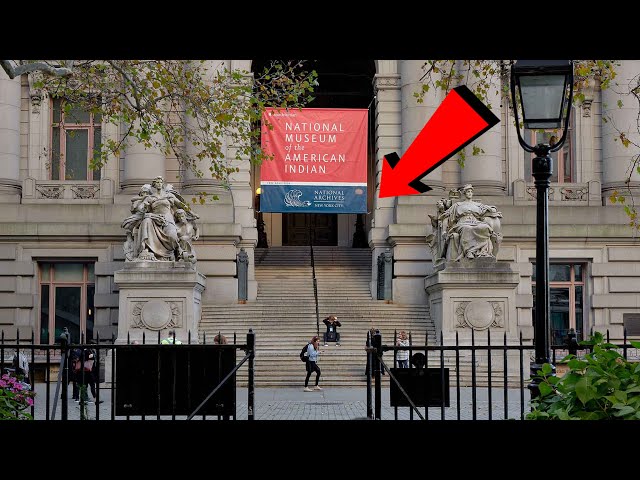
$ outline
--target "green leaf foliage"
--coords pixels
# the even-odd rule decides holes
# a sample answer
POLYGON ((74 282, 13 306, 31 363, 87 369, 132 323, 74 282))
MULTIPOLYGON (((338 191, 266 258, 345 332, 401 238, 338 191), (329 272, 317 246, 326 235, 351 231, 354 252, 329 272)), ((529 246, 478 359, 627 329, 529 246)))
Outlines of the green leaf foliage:
MULTIPOLYGON (((580 359, 569 356, 567 363, 569 370, 563 377, 553 376, 551 366, 544 363, 538 374, 540 396, 532 401, 532 411, 527 415, 527 419, 540 420, 599 420, 640 419, 640 363, 627 361, 616 351, 618 346, 606 342, 602 333, 596 332, 588 341, 580 342, 584 346, 590 346, 592 351, 580 359)), ((640 342, 631 342, 635 348, 640 347, 640 342)))
MULTIPOLYGON (((64 113, 69 115, 73 112, 88 111, 101 116, 102 122, 118 126, 120 135, 104 136, 91 164, 92 168, 100 168, 108 161, 121 156, 129 145, 137 143, 174 155, 184 170, 189 169, 198 177, 207 176, 228 185, 230 175, 238 171, 238 163, 248 159, 257 165, 268 157, 260 146, 260 124, 265 108, 291 109, 303 107, 311 101, 317 76, 316 72, 305 69, 305 61, 275 60, 267 63, 263 70, 251 72, 228 68, 226 64, 212 61, 186 60, 84 60, 74 62, 72 74, 64 77, 43 74, 39 84, 47 94, 63 100, 64 113)), ((50 61, 51 64, 64 64, 64 61, 50 61)))
MULTIPOLYGON (((510 80, 510 71, 513 61, 501 60, 459 60, 428 60, 423 64, 417 88, 413 94, 418 104, 423 104, 427 100, 436 105, 441 101, 442 93, 447 94, 452 89, 460 85, 465 85, 486 105, 498 116, 502 113, 514 123, 514 118, 507 106, 512 104, 510 80)), ((640 104, 640 88, 637 77, 627 80, 616 79, 620 62, 615 60, 574 60, 573 106, 576 116, 581 107, 592 102, 598 90, 606 90, 611 87, 619 97, 615 103, 618 109, 632 105, 637 109, 640 104), (632 101, 625 103, 627 98, 632 101)), ((611 124, 615 132, 614 141, 618 141, 627 149, 629 166, 626 175, 625 195, 615 192, 609 197, 611 202, 623 204, 625 199, 633 201, 631 187, 631 174, 636 171, 640 174, 640 143, 634 140, 640 133, 640 122, 636 122, 631 133, 611 122, 611 113, 602 113, 602 122, 611 124)), ((640 217, 634 204, 623 208, 634 234, 640 231, 640 217)), ((465 155, 462 150, 455 158, 462 169, 465 165, 465 155)), ((472 149, 472 156, 484 153, 480 148, 474 145, 472 149)), ((603 110, 610 108, 603 102, 603 110)))

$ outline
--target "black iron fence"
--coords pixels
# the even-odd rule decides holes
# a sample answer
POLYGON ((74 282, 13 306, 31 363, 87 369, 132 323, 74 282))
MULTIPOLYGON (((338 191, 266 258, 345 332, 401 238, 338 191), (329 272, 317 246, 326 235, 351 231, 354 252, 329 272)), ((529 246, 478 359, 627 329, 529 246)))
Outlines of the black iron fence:
POLYGON ((4 332, 0 330, 0 372, 13 374, 23 378, 29 389, 36 394, 34 404, 29 408, 32 418, 40 420, 65 420, 76 418, 81 420, 124 419, 201 419, 236 419, 236 372, 244 363, 248 362, 247 403, 247 420, 254 420, 254 400, 255 334, 249 329, 245 343, 238 343, 234 332, 232 344, 221 334, 212 337, 203 334, 202 343, 193 343, 190 334, 186 344, 161 338, 160 334, 151 341, 143 335, 141 343, 127 338, 127 343, 117 344, 114 338, 105 340, 97 337, 95 343, 67 343, 68 336, 61 335, 59 343, 52 345, 35 344, 33 335, 28 339, 20 338, 19 333, 13 338, 6 338, 4 332), (71 416, 70 404, 75 401, 78 405, 71 416), (244 353, 241 359, 237 360, 237 352, 244 353))
MULTIPOLYGON (((472 329, 469 341, 461 342, 457 332, 454 345, 444 345, 441 333, 439 345, 414 345, 409 331, 409 346, 383 344, 382 336, 378 331, 374 336, 367 332, 367 418, 381 419, 382 407, 382 388, 381 375, 388 374, 390 379, 390 406, 394 407, 394 418, 398 420, 398 407, 409 407, 409 420, 416 415, 421 419, 461 420, 479 420, 479 410, 482 410, 482 419, 523 419, 530 409, 529 402, 530 364, 533 360, 533 344, 524 344, 521 334, 516 341, 509 340, 505 332, 496 343, 496 336, 490 331, 478 336, 472 329), (398 363, 398 354, 402 351, 408 351, 409 357, 407 368, 394 368, 398 363), (385 361, 382 355, 386 352, 393 352, 393 357, 385 361)), ((558 365, 565 356, 571 353, 579 357, 590 351, 590 347, 580 345, 570 334, 563 345, 552 345, 552 363, 558 365)), ((625 359, 640 361, 640 352, 628 342, 625 329, 622 344, 617 344, 617 350, 625 359)), ((605 338, 610 342, 608 329, 605 338)))

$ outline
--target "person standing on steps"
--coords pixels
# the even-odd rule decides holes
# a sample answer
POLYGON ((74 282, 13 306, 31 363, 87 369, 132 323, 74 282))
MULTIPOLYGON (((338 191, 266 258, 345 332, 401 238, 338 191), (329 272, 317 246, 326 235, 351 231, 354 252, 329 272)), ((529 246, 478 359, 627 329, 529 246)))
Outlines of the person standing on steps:
POLYGON ((321 373, 321 371, 317 364, 319 351, 319 336, 313 336, 307 348, 308 357, 308 361, 306 363, 306 375, 304 391, 306 392, 310 392, 314 390, 323 390, 319 385, 319 380, 321 373), (313 372, 316 372, 315 387, 314 385, 313 389, 308 387, 310 377, 313 372))
MULTIPOLYGON (((379 330, 374 327, 371 327, 369 331, 369 336, 371 341, 371 345, 373 345, 373 338, 377 331, 379 330)), ((365 369, 365 377, 368 373, 369 369, 369 358, 367 354, 367 363, 365 369)), ((384 367, 381 366, 381 373, 382 375, 386 375, 384 368, 384 367)), ((367 348, 367 344, 365 342, 365 349, 367 348)), ((374 375, 374 372, 372 372, 372 375, 374 375)))
POLYGON ((328 342, 331 341, 331 342, 335 341, 337 346, 341 345, 340 344, 340 335, 337 331, 337 327, 341 327, 341 323, 337 319, 336 315, 331 315, 322 320, 325 325, 326 325, 327 329, 324 335, 324 346, 328 346, 328 342))
MULTIPOLYGON (((396 354, 396 359, 398 364, 398 368, 409 368, 409 350, 398 350, 396 354)), ((409 347, 410 345, 407 333, 403 329, 398 333, 398 337, 396 342, 396 346, 403 347, 409 347)))

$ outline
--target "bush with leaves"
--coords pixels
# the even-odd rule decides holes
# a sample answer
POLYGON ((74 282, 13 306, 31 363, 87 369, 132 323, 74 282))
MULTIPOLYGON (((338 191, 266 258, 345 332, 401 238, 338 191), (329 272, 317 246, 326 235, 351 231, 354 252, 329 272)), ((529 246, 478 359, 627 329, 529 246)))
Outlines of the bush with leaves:
POLYGON ((13 420, 32 419, 32 416, 27 411, 34 403, 35 392, 30 390, 30 385, 22 381, 22 379, 11 374, 4 374, 0 379, 0 420, 13 420))
MULTIPOLYGON (((0 60, 0 66, 12 79, 29 73, 31 93, 60 99, 63 111, 70 123, 80 122, 77 113, 87 111, 102 117, 102 123, 120 127, 120 135, 104 135, 89 165, 95 170, 103 167, 109 159, 120 158, 130 142, 159 150, 175 157, 184 170, 190 170, 195 176, 220 180, 224 186, 229 187, 229 176, 239 171, 239 163, 249 158, 255 165, 274 156, 261 149, 259 124, 266 107, 289 109, 303 107, 312 100, 317 76, 316 71, 307 71, 304 60, 273 60, 266 63, 263 69, 253 72, 227 67, 225 62, 209 60, 124 60, 0 60)), ((273 128, 269 123, 265 122, 266 128, 273 128)), ((205 203, 202 195, 199 203, 205 203)))
MULTIPOLYGON (((610 343, 606 343, 602 334, 597 332, 587 340, 579 343, 591 347, 591 352, 580 358, 570 354, 561 361, 568 363, 569 371, 562 377, 553 376, 551 365, 545 363, 538 373, 540 396, 532 401, 532 411, 527 415, 527 419, 542 420, 548 419, 571 420, 629 419, 640 420, 640 362, 631 362, 626 360, 616 351, 619 347, 610 343)), ((632 346, 640 350, 640 342, 632 342, 632 346)))

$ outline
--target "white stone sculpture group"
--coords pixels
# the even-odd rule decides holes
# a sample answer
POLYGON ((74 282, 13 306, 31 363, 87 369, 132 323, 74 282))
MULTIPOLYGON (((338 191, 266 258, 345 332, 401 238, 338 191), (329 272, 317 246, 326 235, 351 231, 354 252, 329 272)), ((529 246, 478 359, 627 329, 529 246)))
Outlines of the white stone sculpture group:
POLYGON ((172 185, 164 183, 163 177, 157 176, 151 183, 142 186, 138 195, 131 200, 131 215, 123 221, 122 226, 126 231, 127 238, 124 244, 124 249, 126 261, 179 261, 195 263, 196 257, 192 242, 198 239, 199 231, 195 221, 199 216, 191 212, 184 200, 174 189, 172 185))
POLYGON ((481 257, 496 258, 502 238, 500 219, 503 215, 493 206, 489 206, 473 200, 473 187, 470 183, 457 190, 450 191, 448 199, 441 199, 437 204, 437 216, 430 215, 433 232, 426 239, 432 251, 434 267, 440 265, 447 261, 458 262, 465 258, 470 259, 481 257), (462 193, 465 199, 453 202, 460 197, 458 192, 462 193))

